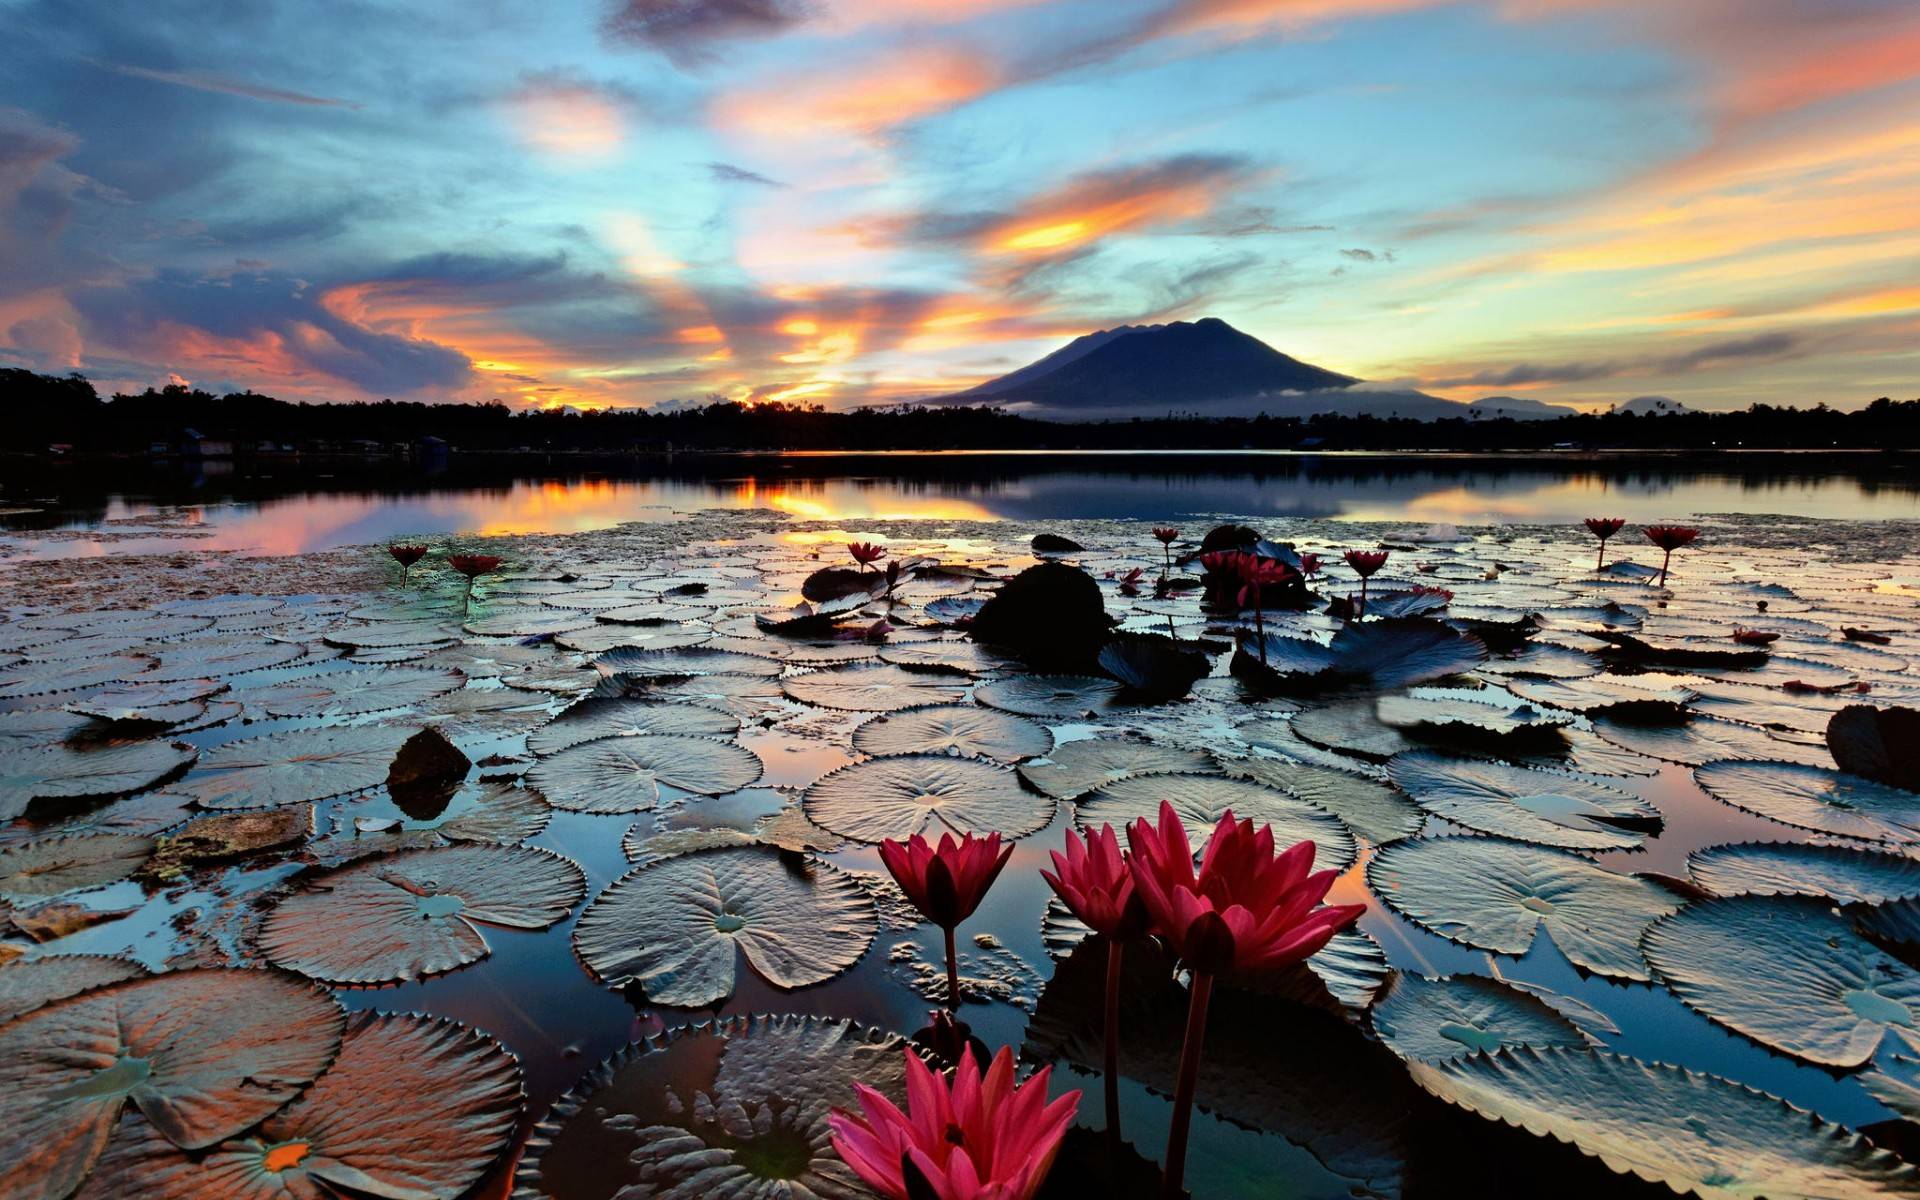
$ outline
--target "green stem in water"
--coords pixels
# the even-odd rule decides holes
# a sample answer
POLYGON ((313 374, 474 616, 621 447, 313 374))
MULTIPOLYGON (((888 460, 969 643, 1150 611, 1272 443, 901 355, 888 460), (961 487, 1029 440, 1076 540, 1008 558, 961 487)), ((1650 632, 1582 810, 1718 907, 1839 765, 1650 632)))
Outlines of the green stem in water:
POLYGON ((1207 1010, 1214 979, 1209 973, 1193 972, 1188 1014, 1163 1174, 1162 1200, 1179 1200, 1183 1193, 1184 1167, 1199 1065, 1201 1057, 1207 1010))
POLYGON ((1103 1066, 1105 1086, 1106 1130, 1110 1143, 1117 1145, 1121 1139, 1118 1060, 1119 1046, 1119 1010, 1124 944, 1117 940, 1109 943, 1106 982, 1104 1029, 1105 1041, 1103 1066))

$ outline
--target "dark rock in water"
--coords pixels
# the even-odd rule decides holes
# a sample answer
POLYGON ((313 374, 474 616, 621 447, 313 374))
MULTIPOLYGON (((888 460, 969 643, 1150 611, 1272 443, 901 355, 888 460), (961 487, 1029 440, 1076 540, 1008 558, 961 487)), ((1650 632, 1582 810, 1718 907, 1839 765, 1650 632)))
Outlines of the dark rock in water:
POLYGON ((1850 705, 1833 714, 1825 731, 1828 746, 1840 770, 1908 790, 1920 792, 1920 711, 1903 707, 1881 708, 1865 705, 1850 705))
POLYGON ((871 595, 878 591, 883 577, 876 573, 837 567, 829 567, 813 572, 802 584, 801 593, 804 598, 817 603, 855 595, 871 595))
POLYGON ((1123 633, 1117 636, 1099 652, 1098 664, 1101 669, 1143 699, 1155 701, 1171 700, 1187 695, 1195 682, 1210 672, 1212 662, 1199 644, 1179 641, 1160 634, 1123 633))
POLYGON ((1041 533, 1031 539, 1031 549, 1037 554, 1061 554, 1078 552, 1085 549, 1082 545, 1070 539, 1055 534, 1041 533))
POLYGON ((436 729, 428 727, 413 735, 401 746, 390 767, 386 785, 396 805, 417 821, 431 819, 443 811, 472 766, 471 760, 436 729))
POLYGON ((1259 534, 1249 527, 1236 525, 1223 525, 1213 529, 1203 538, 1199 553, 1205 554, 1225 550, 1250 548, 1261 540, 1259 534))
POLYGON ((1112 619, 1106 614, 1099 584, 1083 571, 1065 564, 1043 563, 1021 572, 983 605, 971 623, 970 632, 976 641, 992 644, 1042 670, 1089 674, 1111 633, 1112 619))

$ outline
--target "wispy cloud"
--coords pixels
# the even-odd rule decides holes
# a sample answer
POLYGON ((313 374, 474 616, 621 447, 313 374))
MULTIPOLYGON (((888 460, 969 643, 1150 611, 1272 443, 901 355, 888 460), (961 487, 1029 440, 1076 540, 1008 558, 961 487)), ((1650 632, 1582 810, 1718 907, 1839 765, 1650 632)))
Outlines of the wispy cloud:
POLYGON ((230 95, 265 102, 358 110, 364 107, 359 103, 248 82, 209 72, 153 69, 129 64, 94 59, 89 61, 103 69, 134 78, 211 93, 230 95))

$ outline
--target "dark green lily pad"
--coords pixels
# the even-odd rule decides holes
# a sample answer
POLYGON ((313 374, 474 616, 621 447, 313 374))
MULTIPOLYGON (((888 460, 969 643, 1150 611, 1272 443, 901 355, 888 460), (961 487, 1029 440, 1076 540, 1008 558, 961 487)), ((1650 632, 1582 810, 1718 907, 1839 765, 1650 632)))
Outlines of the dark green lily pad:
POLYGON ((651 810, 658 802, 662 784, 697 794, 716 795, 748 786, 760 778, 765 767, 751 750, 734 743, 703 737, 657 734, 640 737, 608 738, 579 744, 550 755, 527 772, 526 780, 557 808, 580 812, 629 813, 651 810))

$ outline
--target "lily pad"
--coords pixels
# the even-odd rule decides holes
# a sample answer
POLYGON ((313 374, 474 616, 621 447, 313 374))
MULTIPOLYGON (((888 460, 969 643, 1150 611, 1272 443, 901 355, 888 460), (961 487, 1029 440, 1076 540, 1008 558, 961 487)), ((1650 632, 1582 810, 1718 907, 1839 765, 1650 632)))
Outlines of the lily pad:
POLYGON ((1920 1172, 1854 1134, 1764 1093, 1713 1076, 1597 1050, 1523 1048, 1407 1066, 1415 1082, 1439 1098, 1489 1118, 1568 1143, 1616 1171, 1710 1200, 1823 1200, 1834 1197, 1909 1196, 1920 1190, 1920 1172))
POLYGON ((967 682, 951 674, 919 671, 885 663, 815 671, 782 679, 783 690, 793 700, 835 710, 889 712, 928 705, 953 703, 964 697, 967 682))
POLYGON ((776 678, 730 674, 712 674, 677 680, 658 680, 640 694, 709 707, 732 713, 743 720, 756 718, 772 712, 791 711, 776 678))
POLYGON ((1389 778, 1426 810, 1464 828, 1546 846, 1583 850, 1618 850, 1638 847, 1661 820, 1659 810, 1627 792, 1568 775, 1480 760, 1457 758, 1428 751, 1415 751, 1395 756, 1388 764, 1389 778))
POLYGON ((1230 811, 1236 818, 1252 821, 1256 826, 1271 825, 1277 851, 1307 839, 1316 842, 1314 869, 1344 870, 1357 859, 1357 845, 1349 829, 1336 817, 1315 805, 1287 793, 1246 780, 1204 775, 1157 775, 1127 779, 1098 789, 1078 802, 1075 821, 1081 828, 1090 830, 1109 823, 1118 831, 1138 819, 1155 820, 1162 801, 1170 803, 1184 824, 1197 856, 1219 821, 1230 811))
POLYGON ((1203 750, 1174 748, 1130 739, 1093 738, 1063 744, 1051 751, 1046 762, 1027 762, 1017 770, 1027 784, 1059 800, 1073 799, 1099 787, 1143 775, 1211 773, 1215 761, 1203 750))
POLYGON ((140 677, 144 682, 167 682, 233 675, 287 664, 305 657, 305 648, 298 644, 243 637, 230 637, 159 645, 159 663, 140 677))
POLYGON ((1124 687, 1113 680, 1090 676, 1026 674, 1016 676, 982 685, 973 693, 977 702, 1002 710, 1036 718, 1069 721, 1096 715, 1118 706, 1124 687))
POLYGON ((407 980, 444 972, 483 959, 490 951, 479 925, 541 930, 561 920, 585 893, 584 876, 571 861, 536 847, 463 846, 404 852, 316 876, 268 914, 260 936, 261 951, 275 964, 330 983, 370 984, 407 980))
POLYGON ((906 667, 925 669, 941 669, 973 675, 985 674, 1007 665, 1009 660, 969 641, 941 640, 883 646, 879 651, 879 657, 886 662, 906 667))
POLYGON ((997 831, 1005 838, 1021 838, 1046 826, 1053 817, 1055 801, 1023 789, 1013 772, 978 761, 941 755, 916 754, 877 758, 843 767, 820 778, 808 790, 802 803, 806 816, 824 829, 868 844, 924 834, 936 839, 941 832, 984 834, 997 831))
POLYGON ((828 1116, 857 1106, 855 1084, 869 1087, 905 1109, 904 1038, 847 1021, 815 1016, 738 1016, 705 1024, 683 1026, 621 1050, 561 1099, 535 1131, 517 1171, 515 1200, 603 1200, 612 1195, 645 1195, 667 1200, 852 1200, 872 1194, 831 1147, 828 1116))
POLYGON ((1920 861, 1903 855, 1816 844, 1748 843, 1711 847, 1693 852, 1687 862, 1692 881, 1713 894, 1725 896, 1750 894, 1826 896, 1842 903, 1875 904, 1920 895, 1920 861))
POLYGON ((230 698, 253 705, 262 711, 278 717, 344 716, 414 707, 464 686, 464 679, 458 672, 399 667, 359 667, 310 675, 284 682, 237 690, 230 698))
POLYGON ((50 1003, 96 988, 146 976, 148 972, 140 964, 110 955, 50 955, 18 961, 0 967, 0 1024, 50 1003))
POLYGON ((739 719, 716 710, 690 705, 646 702, 637 700, 589 697, 573 704, 528 737, 528 749, 535 754, 548 755, 578 744, 600 739, 663 734, 687 736, 730 737, 739 730, 739 719))
POLYGON ((1593 721, 1593 729, 1602 739, 1635 753, 1690 766, 1728 759, 1780 760, 1818 767, 1829 765, 1831 757, 1822 745, 1775 735, 1756 727, 1706 716, 1696 716, 1681 725, 1648 725, 1631 723, 1604 716, 1593 721))
POLYGON ((7 1163, 8 1195, 23 1200, 59 1200, 75 1191, 100 1157, 130 1101, 168 1142, 189 1151, 210 1147, 251 1127, 293 1099, 333 1061, 340 1044, 345 1015, 325 992, 302 980, 274 971, 211 969, 178 971, 103 987, 46 1005, 0 1027, 0 1161, 7 1163))
POLYGON ((0 896, 15 898, 43 897, 112 883, 130 876, 144 864, 155 848, 152 839, 141 835, 104 833, 44 838, 0 849, 0 896))
POLYGON ((704 737, 658 734, 641 737, 618 737, 587 742, 553 753, 528 771, 525 779, 556 807, 576 812, 629 813, 651 810, 658 802, 662 784, 701 795, 718 795, 751 785, 761 777, 765 767, 753 752, 737 744, 704 737))
POLYGON ((702 647, 653 650, 618 647, 596 657, 593 664, 604 674, 623 674, 638 677, 665 677, 715 674, 778 676, 784 668, 779 660, 773 657, 702 647))
POLYGON ((254 808, 313 802, 382 785, 399 750, 419 729, 406 726, 355 726, 284 731, 222 744, 201 757, 194 770, 171 790, 188 797, 202 807, 216 809, 254 808))
POLYGON ((0 701, 4 701, 69 691, 132 680, 142 676, 155 662, 151 658, 132 655, 116 655, 74 663, 23 663, 0 672, 0 701))
POLYGON ((78 1200, 140 1195, 157 1200, 185 1200, 212 1195, 248 1200, 358 1195, 392 1197, 451 1197, 463 1195, 497 1159, 510 1140, 522 1097, 520 1071, 514 1056, 491 1037, 449 1020, 412 1014, 361 1012, 351 1017, 334 1063, 304 1094, 249 1134, 226 1141, 197 1159, 179 1151, 144 1122, 125 1121, 122 1135, 101 1160, 78 1200))
POLYGON ((116 795, 138 791, 160 782, 194 761, 197 752, 189 745, 149 740, 90 746, 58 744, 41 748, 22 748, 0 751, 0 822, 20 816, 36 799, 73 799, 116 795))
POLYGON ((1227 774, 1287 792, 1331 812, 1355 832, 1378 846, 1417 834, 1427 818, 1425 812, 1392 787, 1371 778, 1347 771, 1273 758, 1251 757, 1238 759, 1218 757, 1219 767, 1227 774))
POLYGON ((1607 870, 1575 855, 1507 840, 1469 836, 1403 840, 1383 848, 1368 865, 1368 883, 1393 909, 1430 931, 1457 942, 1499 954, 1522 955, 1532 948, 1537 932, 1544 928, 1564 955, 1579 966, 1608 977, 1642 980, 1652 977, 1639 951, 1640 936, 1651 922, 1676 910, 1679 900, 1653 883, 1607 870))
POLYGON ((1327 644, 1268 633, 1263 661, 1258 643, 1247 642, 1235 653, 1234 673, 1286 693, 1309 694, 1345 689, 1385 691, 1464 673, 1486 660, 1486 647, 1478 639, 1431 619, 1414 617, 1344 625, 1327 644))
POLYGON ((1387 1047, 1405 1060, 1438 1061, 1473 1054, 1489 1054, 1510 1046, 1583 1048, 1591 1044, 1573 1023, 1538 997, 1487 977, 1466 975, 1438 978, 1398 973, 1371 1011, 1373 1029, 1387 1047))
POLYGON ((988 708, 962 704, 933 706, 899 711, 862 723, 854 732, 852 742, 854 750, 872 756, 911 754, 948 754, 1012 762, 1043 755, 1053 748, 1054 738, 1045 726, 1012 714, 988 708))
POLYGON ((1707 1017, 1788 1055, 1834 1067, 1855 1067, 1871 1058, 1889 1030, 1920 1036, 1920 974, 1863 939, 1824 899, 1746 895, 1698 901, 1651 926, 1643 941, 1647 959, 1681 1000, 1707 1017))
POLYGON ((1920 844, 1920 795, 1840 771, 1788 762, 1711 762, 1695 770, 1694 778, 1701 788, 1724 803, 1786 824, 1823 833, 1908 845, 1920 844))
POLYGON ((749 847, 711 850, 668 858, 639 868, 612 884, 584 911, 573 933, 578 955, 597 979, 615 988, 637 985, 651 1003, 695 1007, 721 1002, 734 992, 738 954, 772 985, 789 990, 824 982, 852 966, 866 951, 878 929, 873 901, 850 876, 826 863, 791 861, 772 849, 749 847))

